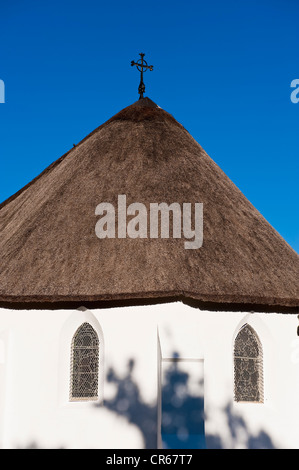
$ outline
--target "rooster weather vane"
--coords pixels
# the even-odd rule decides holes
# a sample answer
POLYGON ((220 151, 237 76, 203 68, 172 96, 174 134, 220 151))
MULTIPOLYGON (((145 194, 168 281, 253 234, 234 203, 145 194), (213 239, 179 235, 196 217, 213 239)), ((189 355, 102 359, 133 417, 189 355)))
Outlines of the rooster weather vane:
POLYGON ((142 72, 141 73, 140 82, 138 90, 140 96, 139 99, 145 98, 144 97, 145 89, 145 85, 143 81, 143 72, 145 72, 148 70, 152 71, 153 70, 153 66, 152 65, 148 65, 146 61, 144 59, 145 54, 144 53, 140 53, 141 59, 139 59, 136 63, 135 61, 131 61, 131 66, 137 66, 138 71, 142 72))

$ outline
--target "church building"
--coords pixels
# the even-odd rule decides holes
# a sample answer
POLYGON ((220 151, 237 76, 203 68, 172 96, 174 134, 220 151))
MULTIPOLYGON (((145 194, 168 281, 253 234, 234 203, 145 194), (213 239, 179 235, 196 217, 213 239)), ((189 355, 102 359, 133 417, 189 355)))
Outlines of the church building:
POLYGON ((299 448, 299 317, 298 255, 251 204, 242 193, 175 118, 142 94, 139 100, 119 112, 91 133, 0 206, 0 388, 0 446, 5 449, 14 448, 194 449, 199 448, 299 448))

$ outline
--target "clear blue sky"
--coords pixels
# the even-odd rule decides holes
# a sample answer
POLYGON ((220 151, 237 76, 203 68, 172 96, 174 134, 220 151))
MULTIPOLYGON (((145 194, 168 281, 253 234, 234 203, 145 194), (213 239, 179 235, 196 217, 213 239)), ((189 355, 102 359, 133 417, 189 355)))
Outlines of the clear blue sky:
POLYGON ((299 77, 299 0, 153 0, 149 1, 135 0, 51 0, 0 0, 0 77, 5 83, 5 103, 0 105, 0 201, 4 200, 26 184, 95 128, 120 110, 138 99, 139 73, 130 66, 131 60, 137 60, 142 51, 149 63, 154 65, 154 71, 145 73, 146 95, 174 116, 193 136, 254 205, 295 250, 299 251, 298 197, 299 105, 291 102, 291 81, 299 77))

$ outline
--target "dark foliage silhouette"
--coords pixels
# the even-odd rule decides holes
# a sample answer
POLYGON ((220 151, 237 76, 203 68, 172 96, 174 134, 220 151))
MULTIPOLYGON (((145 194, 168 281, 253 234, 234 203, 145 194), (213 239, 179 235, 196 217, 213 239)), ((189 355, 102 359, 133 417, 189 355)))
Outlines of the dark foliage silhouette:
MULTIPOLYGON (((219 434, 206 434, 204 424, 205 419, 204 410, 204 396, 192 393, 189 386, 189 374, 180 368, 179 355, 174 353, 174 360, 165 372, 161 394, 161 400, 163 404, 163 409, 161 423, 161 435, 164 448, 177 449, 194 449, 198 448, 219 449, 227 447, 219 434)), ((116 391, 114 397, 104 402, 104 407, 112 412, 124 417, 130 423, 138 427, 143 437, 145 449, 156 449, 158 440, 157 431, 158 413, 157 404, 151 404, 144 402, 138 386, 134 378, 134 371, 135 363, 132 358, 127 365, 127 369, 124 376, 120 376, 111 368, 107 374, 107 381, 115 385, 116 391)), ((239 436, 242 435, 244 447, 248 449, 275 449, 273 443, 267 432, 261 431, 254 436, 250 433, 243 418, 235 414, 231 402, 222 410, 225 416, 230 435, 230 448, 236 448, 239 444, 239 436)), ((31 449, 36 449, 40 448, 37 442, 32 441, 24 448, 31 449)), ((199 382, 199 391, 203 385, 199 382)))
POLYGON ((123 378, 119 377, 111 368, 108 372, 107 377, 108 382, 112 382, 116 385, 117 389, 116 395, 110 400, 106 400, 104 406, 113 412, 116 412, 126 418, 128 422, 137 426, 142 433, 146 448, 157 448, 157 407, 155 406, 144 403, 141 397, 139 389, 133 379, 132 374, 134 367, 134 360, 131 359, 128 363, 126 376, 123 378))
MULTIPOLYGON (((162 396, 163 408, 161 428, 163 447, 177 449, 189 449, 201 448, 220 449, 226 447, 219 434, 205 434, 204 425, 204 396, 194 396, 190 391, 188 386, 189 374, 179 369, 179 361, 174 361, 165 374, 162 389, 162 396)), ((112 399, 106 400, 104 406, 113 412, 125 417, 129 423, 136 425, 142 433, 145 448, 152 449, 157 447, 157 405, 145 403, 142 399, 138 386, 133 377, 133 372, 135 363, 132 358, 128 363, 125 376, 121 377, 112 369, 108 370, 107 380, 116 386, 116 394, 112 399)), ((251 435, 243 418, 233 413, 232 404, 228 404, 223 410, 225 414, 230 434, 231 447, 236 448, 240 432, 246 441, 243 445, 248 449, 273 449, 274 445, 271 439, 265 432, 261 431, 256 435, 251 435)), ((174 357, 178 359, 178 355, 174 353, 174 357)))

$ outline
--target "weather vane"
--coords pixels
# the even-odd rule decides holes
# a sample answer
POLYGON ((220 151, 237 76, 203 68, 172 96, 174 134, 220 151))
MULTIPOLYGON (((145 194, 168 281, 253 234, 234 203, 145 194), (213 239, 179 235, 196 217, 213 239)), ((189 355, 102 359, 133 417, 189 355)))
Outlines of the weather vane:
POLYGON ((143 81, 143 72, 145 72, 149 69, 151 71, 153 70, 153 66, 152 65, 148 65, 146 61, 144 59, 145 54, 144 53, 140 53, 141 59, 140 58, 137 62, 131 61, 131 66, 137 66, 137 68, 141 73, 140 82, 138 90, 140 96, 139 99, 141 99, 145 97, 143 95, 145 91, 145 85, 143 81))

